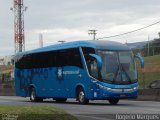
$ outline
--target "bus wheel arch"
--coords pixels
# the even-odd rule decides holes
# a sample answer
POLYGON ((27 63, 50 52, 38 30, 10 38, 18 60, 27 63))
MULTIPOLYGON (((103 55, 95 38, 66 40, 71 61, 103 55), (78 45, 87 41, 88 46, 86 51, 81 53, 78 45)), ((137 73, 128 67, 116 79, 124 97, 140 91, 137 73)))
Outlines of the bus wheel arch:
POLYGON ((108 100, 111 105, 115 105, 118 104, 119 100, 120 99, 112 98, 114 99, 110 99, 108 100))
POLYGON ((88 100, 85 96, 87 95, 85 95, 85 91, 83 87, 80 85, 79 84, 76 88, 76 98, 79 102, 81 104, 88 104, 89 102, 89 98, 88 100))
POLYGON ((37 97, 36 92, 36 90, 34 86, 30 86, 30 100, 33 102, 42 102, 43 100, 43 98, 37 97))

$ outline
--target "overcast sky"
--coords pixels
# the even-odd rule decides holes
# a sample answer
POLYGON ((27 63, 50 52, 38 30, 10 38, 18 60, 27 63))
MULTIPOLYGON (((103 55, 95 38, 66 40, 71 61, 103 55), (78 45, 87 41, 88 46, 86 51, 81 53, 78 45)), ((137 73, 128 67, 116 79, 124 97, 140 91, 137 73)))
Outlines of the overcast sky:
MULTIPOLYGON (((29 8, 25 13, 25 36, 26 50, 34 49, 39 47, 39 34, 41 33, 43 34, 44 46, 57 43, 57 41, 62 40, 68 41, 79 40, 87 40, 93 38, 87 34, 89 29, 94 29, 98 30, 96 38, 114 35, 126 32, 140 28, 156 22, 160 20, 160 0, 24 0, 24 4, 29 8)), ((14 15, 10 8, 13 7, 13 0, 0 0, 0 56, 9 55, 14 54, 14 15)), ((134 42, 145 41, 149 38, 152 39, 159 37, 157 33, 160 31, 160 23, 147 29, 134 33, 126 35, 119 37, 110 38, 106 39, 116 41, 123 43, 128 42, 134 42)))

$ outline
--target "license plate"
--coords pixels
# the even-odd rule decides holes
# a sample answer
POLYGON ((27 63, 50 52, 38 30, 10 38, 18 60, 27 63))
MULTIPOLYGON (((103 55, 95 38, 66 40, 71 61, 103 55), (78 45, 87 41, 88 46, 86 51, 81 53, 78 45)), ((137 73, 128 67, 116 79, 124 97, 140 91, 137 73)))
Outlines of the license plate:
POLYGON ((128 95, 123 94, 121 95, 119 96, 121 97, 126 97, 128 95))

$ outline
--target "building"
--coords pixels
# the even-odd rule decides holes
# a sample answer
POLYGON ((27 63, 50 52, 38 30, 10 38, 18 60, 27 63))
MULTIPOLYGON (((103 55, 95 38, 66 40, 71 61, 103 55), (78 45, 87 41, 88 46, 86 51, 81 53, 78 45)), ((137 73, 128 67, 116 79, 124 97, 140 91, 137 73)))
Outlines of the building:
POLYGON ((0 65, 14 65, 14 55, 9 55, 11 56, 6 56, 0 57, 0 65))
POLYGON ((11 56, 6 56, 0 57, 0 84, 10 82, 8 81, 13 81, 14 79, 14 55, 9 55, 11 56))

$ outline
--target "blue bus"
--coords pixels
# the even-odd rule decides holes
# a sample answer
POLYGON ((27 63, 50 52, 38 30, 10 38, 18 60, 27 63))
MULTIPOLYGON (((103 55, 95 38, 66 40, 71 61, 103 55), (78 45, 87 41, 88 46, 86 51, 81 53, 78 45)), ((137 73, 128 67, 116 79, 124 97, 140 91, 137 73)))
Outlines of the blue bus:
POLYGON ((15 68, 14 72, 15 74, 16 96, 29 97, 31 101, 36 102, 42 101, 47 98, 52 98, 57 102, 65 102, 69 98, 74 98, 82 104, 87 104, 91 100, 108 100, 110 104, 117 104, 120 99, 133 99, 137 98, 138 92, 138 77, 135 64, 134 58, 138 58, 141 64, 142 69, 144 66, 144 62, 143 58, 139 55, 133 55, 132 51, 127 45, 116 42, 110 41, 91 40, 85 41, 78 41, 48 46, 30 51, 23 52, 16 54, 15 61, 15 68))

